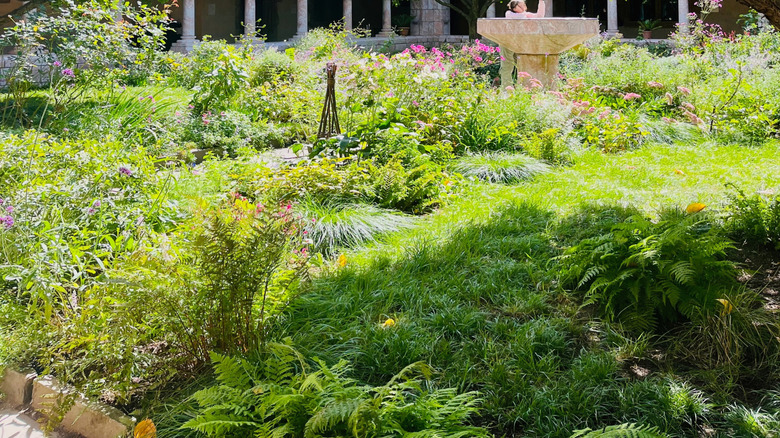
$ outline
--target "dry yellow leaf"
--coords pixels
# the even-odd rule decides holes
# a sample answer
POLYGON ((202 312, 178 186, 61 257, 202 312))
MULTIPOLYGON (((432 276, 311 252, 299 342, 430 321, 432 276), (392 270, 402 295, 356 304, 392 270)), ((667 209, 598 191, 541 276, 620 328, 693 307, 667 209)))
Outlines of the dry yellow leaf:
POLYGON ((145 419, 137 424, 134 430, 133 438, 156 438, 156 427, 151 419, 145 419))
POLYGON ((702 210, 706 207, 706 205, 702 203, 691 203, 686 207, 686 211, 688 214, 692 214, 698 212, 702 210))

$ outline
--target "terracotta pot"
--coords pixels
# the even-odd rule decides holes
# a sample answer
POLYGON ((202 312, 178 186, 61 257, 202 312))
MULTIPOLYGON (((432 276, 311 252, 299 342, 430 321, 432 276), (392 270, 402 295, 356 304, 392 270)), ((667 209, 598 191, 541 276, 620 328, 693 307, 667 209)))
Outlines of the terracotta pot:
POLYGON ((408 27, 399 27, 398 30, 400 36, 408 36, 410 31, 410 28, 408 27))
POLYGON ((652 37, 652 31, 650 30, 643 30, 642 33, 643 39, 651 39, 652 37))

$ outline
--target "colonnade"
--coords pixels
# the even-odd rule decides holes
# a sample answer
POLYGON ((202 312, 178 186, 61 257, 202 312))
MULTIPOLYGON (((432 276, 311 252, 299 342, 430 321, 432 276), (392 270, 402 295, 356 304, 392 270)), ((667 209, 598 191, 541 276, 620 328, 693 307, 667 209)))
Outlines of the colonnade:
MULTIPOLYGON (((183 0, 183 18, 181 39, 174 44, 174 50, 186 52, 192 49, 198 40, 195 31, 195 0, 183 0)), ((251 38, 256 32, 256 0, 244 0, 244 35, 251 38)), ((308 32, 308 0, 297 0, 297 27, 295 37, 301 37, 308 32)), ((606 32, 608 36, 614 36, 619 33, 618 25, 617 0, 607 0, 607 28, 606 32)), ((382 26, 379 36, 392 36, 391 13, 391 0, 382 0, 382 26)), ((353 0, 343 0, 344 27, 348 30, 353 29, 353 0)), ((678 0, 678 22, 683 24, 683 29, 687 28, 689 8, 688 0, 678 0)), ((487 9, 487 18, 502 17, 503 13, 497 13, 495 2, 487 9)), ((547 16, 551 16, 553 8, 552 0, 547 0, 547 16)))
MULTIPOLYGON (((175 50, 186 52, 192 50, 197 41, 195 30, 195 0, 183 0, 182 6, 183 10, 182 35, 180 40, 173 45, 175 50)), ((244 0, 244 36, 250 38, 254 36, 256 31, 256 0, 244 0)), ((295 37, 300 37, 308 33, 308 0, 297 0, 297 25, 295 37)), ((379 36, 390 36, 393 32, 391 22, 391 0, 382 0, 382 27, 379 36)), ((344 27, 348 30, 353 29, 353 0, 343 0, 344 27)))

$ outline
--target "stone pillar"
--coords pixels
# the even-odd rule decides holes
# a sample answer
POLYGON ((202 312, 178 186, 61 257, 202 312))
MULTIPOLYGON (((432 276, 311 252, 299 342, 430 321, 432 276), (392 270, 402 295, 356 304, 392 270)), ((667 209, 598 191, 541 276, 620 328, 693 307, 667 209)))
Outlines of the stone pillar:
POLYGON ((245 0, 244 27, 244 37, 249 38, 253 38, 256 33, 256 0, 245 0))
POLYGON ((308 31, 308 0, 297 0, 297 31, 294 37, 299 38, 303 37, 308 31))
MULTIPOLYGON (((606 33, 610 37, 615 37, 619 33, 618 26, 617 0, 608 0, 607 5, 608 10, 607 29, 606 33)), ((688 1, 684 0, 682 1, 688 1)))
POLYGON ((391 36, 393 34, 391 22, 391 0, 383 0, 382 5, 383 5, 382 22, 382 28, 378 36, 387 37, 391 36))
POLYGON ((678 28, 681 33, 688 33, 689 21, 689 7, 688 0, 678 0, 678 28))
POLYGON ((172 45, 171 50, 178 52, 186 53, 192 50, 197 43, 195 32, 195 0, 183 0, 183 7, 182 37, 172 45))
POLYGON ((344 27, 345 30, 352 30, 353 26, 353 9, 352 0, 343 0, 344 27))
POLYGON ((496 8, 495 3, 491 3, 487 10, 486 14, 486 18, 496 18, 496 8))
POLYGON ((544 16, 547 17, 552 17, 553 15, 553 10, 554 4, 553 0, 546 0, 545 3, 546 7, 544 16))

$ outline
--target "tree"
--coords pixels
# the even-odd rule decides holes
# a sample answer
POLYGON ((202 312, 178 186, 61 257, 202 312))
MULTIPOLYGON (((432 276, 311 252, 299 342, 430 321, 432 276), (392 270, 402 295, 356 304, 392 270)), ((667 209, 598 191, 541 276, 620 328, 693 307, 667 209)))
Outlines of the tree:
POLYGON ((759 12, 764 14, 768 21, 777 28, 780 28, 780 0, 737 0, 738 3, 745 5, 759 12))
MULTIPOLYGON (((490 5, 494 3, 495 0, 434 0, 438 3, 451 9, 466 18, 469 30, 469 38, 473 40, 477 38, 478 35, 476 30, 478 18, 484 17, 490 5)), ((768 2, 773 0, 764 0, 768 2)))

